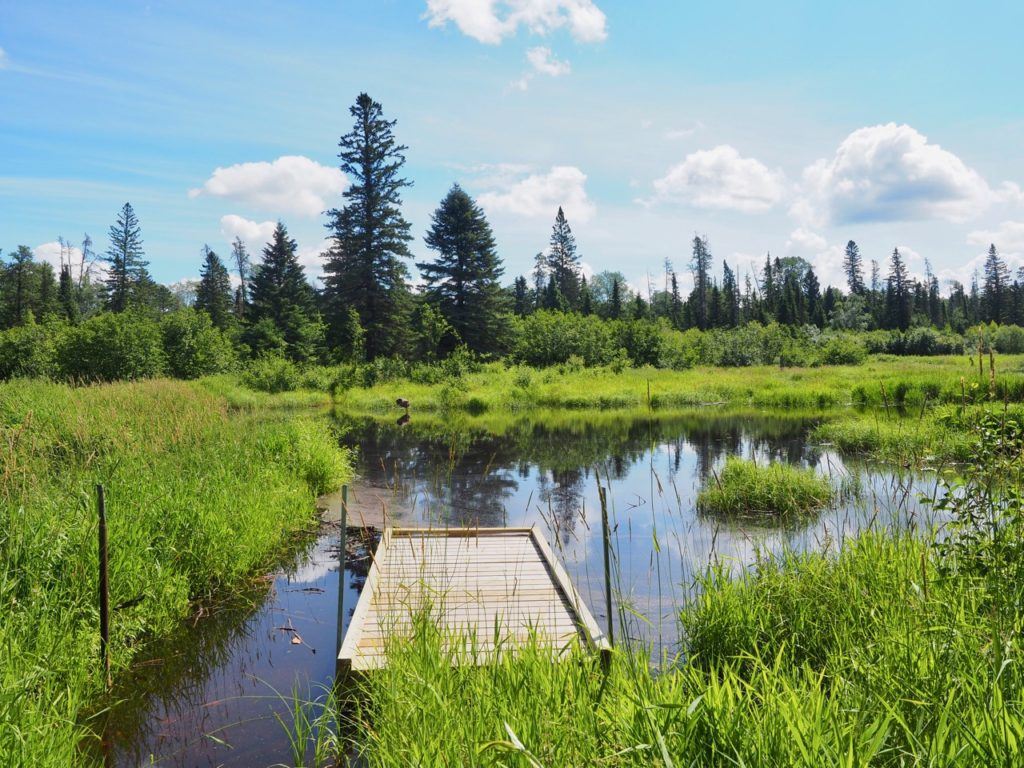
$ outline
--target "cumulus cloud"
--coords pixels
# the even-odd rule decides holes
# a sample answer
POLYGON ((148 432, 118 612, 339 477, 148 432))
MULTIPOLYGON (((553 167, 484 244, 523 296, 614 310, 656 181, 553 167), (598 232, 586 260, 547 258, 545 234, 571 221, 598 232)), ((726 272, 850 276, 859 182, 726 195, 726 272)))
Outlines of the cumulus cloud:
POLYGON ((348 182, 339 169, 322 165, 304 156, 282 156, 271 162, 248 162, 225 167, 218 167, 202 186, 189 191, 189 197, 209 196, 227 199, 277 214, 289 213, 312 217, 319 215, 333 204, 333 199, 343 192, 348 182))
POLYGON ((56 272, 60 271, 62 256, 66 264, 69 256, 76 275, 82 256, 82 250, 76 246, 61 245, 60 241, 52 241, 35 246, 33 252, 36 260, 50 263, 56 272))
POLYGON ((978 213, 997 198, 984 179, 954 154, 933 143, 910 126, 890 123, 858 129, 844 139, 831 159, 821 159, 804 170, 803 195, 794 206, 793 212, 798 218, 823 224, 839 224, 884 221, 905 221, 937 218, 960 222, 978 213))
POLYGON ((589 43, 600 42, 607 37, 606 16, 591 0, 427 0, 427 9, 424 15, 431 27, 445 27, 450 21, 464 34, 482 43, 497 44, 507 37, 514 35, 521 26, 533 34, 544 35, 565 27, 577 41, 589 43))
POLYGON ((530 64, 537 73, 555 77, 565 75, 571 72, 570 64, 566 61, 560 60, 554 57, 550 48, 542 46, 538 46, 527 50, 527 59, 530 64))
POLYGON ((220 218, 220 226, 221 234, 227 242, 233 242, 236 237, 241 239, 255 258, 271 239, 277 222, 272 221, 256 222, 234 214, 228 214, 220 218))
POLYGON ((845 286, 845 275, 843 268, 844 247, 837 245, 830 245, 822 235, 803 227, 799 227, 790 233, 784 248, 787 256, 801 257, 811 264, 822 285, 845 286))
POLYGON ((529 175, 514 181, 506 180, 501 188, 481 193, 478 198, 480 205, 490 214, 509 214, 522 217, 539 218, 553 217, 560 205, 571 222, 587 223, 594 215, 597 210, 585 191, 587 177, 580 169, 573 166, 553 166, 549 172, 529 175))
POLYGON ((970 232, 967 237, 968 244, 981 246, 986 248, 991 244, 995 244, 999 252, 1024 254, 1024 222, 1010 221, 1003 221, 997 228, 977 230, 970 232))
POLYGON ((709 150, 702 150, 689 154, 684 161, 669 169, 666 175, 654 182, 655 194, 653 201, 680 202, 698 208, 732 210, 749 213, 766 212, 782 199, 785 191, 785 182, 781 172, 771 170, 758 160, 742 157, 736 149, 728 145, 721 145, 709 150))

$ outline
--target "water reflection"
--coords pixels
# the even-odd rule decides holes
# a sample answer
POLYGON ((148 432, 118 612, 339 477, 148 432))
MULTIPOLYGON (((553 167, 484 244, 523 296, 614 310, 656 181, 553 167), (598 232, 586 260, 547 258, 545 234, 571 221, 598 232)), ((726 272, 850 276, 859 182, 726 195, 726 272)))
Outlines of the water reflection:
MULTIPOLYGON (((696 578, 712 563, 739 570, 759 556, 784 550, 828 549, 869 526, 918 526, 924 513, 917 496, 932 489, 934 481, 898 469, 849 462, 806 439, 813 419, 708 411, 662 418, 543 416, 485 429, 423 418, 377 421, 336 417, 346 443, 358 449, 360 480, 350 494, 350 522, 500 526, 538 525, 557 552, 598 621, 606 621, 597 479, 609 486, 616 606, 627 606, 645 619, 630 620, 625 634, 668 653, 678 646, 678 611, 691 595, 696 578), (856 477, 862 493, 809 520, 779 527, 696 514, 695 496, 726 457, 735 455, 815 467, 838 483, 856 477)), ((292 689, 308 696, 333 679, 338 589, 344 590, 344 622, 350 617, 369 566, 367 542, 350 535, 349 567, 339 581, 336 532, 329 532, 252 594, 245 606, 220 610, 154 647, 115 694, 122 701, 104 722, 108 765, 125 766, 154 763, 169 766, 258 766, 292 762, 287 738, 274 713, 287 718, 292 689)))

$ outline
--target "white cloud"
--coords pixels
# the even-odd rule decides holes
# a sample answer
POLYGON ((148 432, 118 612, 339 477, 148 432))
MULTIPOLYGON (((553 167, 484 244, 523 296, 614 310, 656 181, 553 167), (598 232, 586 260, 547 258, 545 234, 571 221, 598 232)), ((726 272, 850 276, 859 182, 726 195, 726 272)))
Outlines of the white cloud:
POLYGON ((237 236, 243 241, 254 259, 258 257, 264 247, 271 239, 277 223, 273 221, 256 222, 234 214, 227 214, 220 219, 220 229, 225 241, 232 243, 237 236))
POLYGON ((736 149, 728 145, 721 145, 709 150, 702 150, 689 154, 683 162, 669 169, 666 175, 654 182, 655 193, 654 201, 670 201, 681 202, 698 208, 735 210, 748 213, 765 212, 781 200, 784 194, 784 178, 780 172, 771 170, 756 159, 742 157, 736 149))
MULTIPOLYGON (((844 139, 831 159, 821 159, 804 170, 803 196, 793 207, 792 213, 803 220, 826 224, 916 220, 936 218, 961 221, 982 211, 996 196, 982 177, 955 155, 935 144, 910 126, 890 123, 857 129, 844 139)), ((1011 184, 1006 193, 1012 193, 1011 184)))
POLYGON ((823 288, 828 285, 845 288, 846 280, 843 268, 844 248, 837 245, 829 245, 826 239, 818 233, 803 227, 799 227, 791 232, 785 244, 785 252, 787 256, 796 256, 804 259, 811 264, 823 288))
POLYGON ((189 197, 208 196, 225 198, 276 214, 290 213, 312 217, 317 216, 335 203, 332 199, 341 194, 347 186, 347 180, 338 168, 326 167, 304 156, 282 156, 271 162, 250 162, 217 168, 203 186, 189 191, 189 197))
MULTIPOLYGON (((36 260, 50 263, 53 267, 55 272, 59 274, 61 266, 62 247, 59 241, 52 241, 35 246, 33 252, 36 260)), ((81 248, 74 246, 68 247, 66 243, 63 249, 63 256, 66 264, 70 252, 70 256, 76 276, 82 255, 81 248)))
POLYGON ((514 35, 521 26, 533 34, 544 35, 566 26, 576 41, 590 43, 602 41, 607 37, 606 16, 591 0, 427 0, 427 9, 424 15, 431 27, 444 27, 451 21, 464 34, 482 43, 497 44, 507 37, 514 35))
POLYGON ((329 239, 324 239, 314 245, 304 247, 300 245, 297 253, 298 259, 305 271, 307 279, 311 282, 315 284, 322 275, 323 271, 323 263, 322 254, 329 250, 332 244, 329 239))
POLYGON ((571 223, 585 223, 593 217, 596 211, 594 204, 587 196, 585 185, 587 177, 581 170, 573 166, 553 166, 548 173, 530 175, 513 182, 507 181, 501 188, 480 194, 477 201, 490 214, 501 213, 533 218, 553 218, 559 206, 563 207, 566 216, 571 223))
POLYGON ((536 72, 542 74, 554 77, 565 75, 571 73, 571 67, 569 62, 558 59, 554 57, 550 48, 542 46, 538 46, 527 50, 527 60, 536 72))
POLYGON ((2 47, 0 47, 0 70, 6 69, 9 66, 10 62, 8 55, 2 47))
POLYGON ((967 236, 967 243, 987 248, 990 244, 995 244, 997 249, 1000 253, 1019 254, 1024 255, 1024 222, 1010 221, 1004 221, 995 229, 971 231, 967 236))

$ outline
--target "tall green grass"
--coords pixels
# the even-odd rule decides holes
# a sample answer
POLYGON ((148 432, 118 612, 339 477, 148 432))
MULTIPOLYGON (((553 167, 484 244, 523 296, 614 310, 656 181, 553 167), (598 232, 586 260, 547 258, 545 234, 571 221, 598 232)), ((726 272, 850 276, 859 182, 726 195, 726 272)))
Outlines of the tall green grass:
POLYGON ((824 507, 834 498, 835 492, 830 481, 809 468, 802 468, 779 462, 758 465, 753 461, 730 456, 720 472, 715 472, 698 495, 696 502, 698 510, 706 513, 726 516, 795 518, 807 515, 824 507))
POLYGON ((191 612, 193 601, 214 599, 236 588, 268 566, 287 541, 315 524, 314 497, 340 484, 350 471, 348 459, 324 423, 305 417, 282 419, 271 415, 230 413, 226 401, 198 385, 165 381, 74 388, 35 380, 0 385, 0 673, 0 765, 80 765, 84 759, 76 746, 91 735, 82 722, 84 708, 95 706, 104 687, 99 660, 95 483, 106 484, 109 530, 112 662, 116 674, 152 638, 170 630, 191 612))

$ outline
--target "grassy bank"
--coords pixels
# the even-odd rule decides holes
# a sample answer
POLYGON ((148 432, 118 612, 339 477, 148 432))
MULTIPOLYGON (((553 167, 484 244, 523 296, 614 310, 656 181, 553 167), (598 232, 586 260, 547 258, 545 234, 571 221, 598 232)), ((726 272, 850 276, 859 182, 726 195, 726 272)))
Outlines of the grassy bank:
MULTIPOLYGON (((966 356, 916 357, 875 356, 858 365, 809 368, 780 368, 772 365, 741 368, 697 367, 680 371, 650 368, 574 368, 566 366, 542 369, 494 363, 473 372, 431 383, 398 378, 368 387, 353 387, 336 392, 337 404, 349 412, 378 413, 394 411, 397 396, 411 400, 414 411, 513 412, 536 408, 571 409, 647 408, 666 409, 714 403, 738 406, 820 408, 851 405, 918 407, 924 404, 971 402, 989 398, 992 377, 987 357, 980 378, 976 360, 966 356)), ((1024 356, 1004 356, 997 360, 992 400, 1024 401, 1024 356)))
POLYGON ((341 483, 349 471, 348 460, 322 422, 299 416, 285 420, 266 414, 230 413, 227 400, 198 385, 164 381, 76 388, 28 380, 0 385, 0 604, 4 614, 0 638, 0 765, 69 765, 81 762, 75 746, 88 732, 77 724, 83 707, 96 700, 104 685, 99 668, 95 483, 106 485, 109 526, 112 658, 115 675, 150 638, 166 632, 189 613, 193 601, 214 598, 236 588, 268 565, 289 539, 314 524, 314 496, 341 483))
POLYGON ((779 563, 766 563, 740 581, 709 576, 702 599, 681 614, 689 639, 689 657, 656 674, 641 651, 619 651, 606 680, 596 660, 585 656, 557 665, 536 648, 488 667, 451 667, 428 631, 392 652, 389 669, 367 677, 347 732, 362 749, 369 766, 561 766, 566 765, 661 766, 1014 765, 1024 726, 1018 624, 1001 618, 988 605, 995 595, 970 578, 943 579, 931 545, 916 539, 871 536, 853 542, 839 555, 792 556, 779 563))

